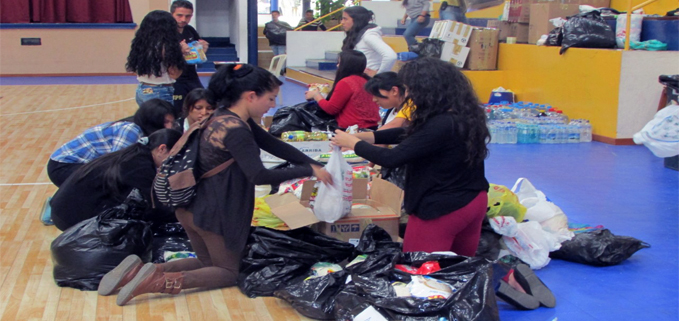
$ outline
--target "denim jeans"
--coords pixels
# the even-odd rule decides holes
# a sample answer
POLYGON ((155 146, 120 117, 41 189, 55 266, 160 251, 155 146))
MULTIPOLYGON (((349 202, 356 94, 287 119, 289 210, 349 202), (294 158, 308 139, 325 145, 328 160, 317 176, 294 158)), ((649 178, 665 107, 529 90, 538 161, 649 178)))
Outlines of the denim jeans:
POLYGON ((286 54, 286 46, 284 45, 272 45, 270 46, 272 49, 274 57, 275 56, 283 54, 286 54))
POLYGON ((136 103, 140 106, 145 102, 151 99, 158 98, 166 101, 173 105, 173 97, 174 89, 172 85, 155 85, 157 86, 142 84, 140 83, 137 88, 136 93, 136 103))
POLYGON ((428 15, 422 23, 418 23, 417 19, 411 19, 411 23, 407 26, 405 31, 403 35, 409 47, 417 43, 415 36, 424 28, 428 25, 430 21, 430 17, 428 15))
POLYGON ((467 19, 464 12, 462 12, 461 8, 457 6, 449 6, 444 10, 440 10, 439 14, 441 20, 451 20, 456 21, 467 24, 467 19))

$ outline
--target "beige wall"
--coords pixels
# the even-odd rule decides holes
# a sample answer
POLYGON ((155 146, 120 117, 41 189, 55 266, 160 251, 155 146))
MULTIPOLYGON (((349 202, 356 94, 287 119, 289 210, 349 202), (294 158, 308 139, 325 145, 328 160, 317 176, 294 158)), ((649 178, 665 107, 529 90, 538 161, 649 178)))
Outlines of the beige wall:
MULTIPOLYGON (((0 75, 4 76, 17 75, 56 75, 79 74, 121 74, 126 72, 124 67, 131 42, 135 34, 135 29, 0 29, 0 75), (21 37, 39 37, 42 42, 42 46, 20 46, 21 37)), ((167 10, 168 6, 168 0, 135 0, 130 2, 134 22, 139 24, 147 12, 158 9, 167 10)))

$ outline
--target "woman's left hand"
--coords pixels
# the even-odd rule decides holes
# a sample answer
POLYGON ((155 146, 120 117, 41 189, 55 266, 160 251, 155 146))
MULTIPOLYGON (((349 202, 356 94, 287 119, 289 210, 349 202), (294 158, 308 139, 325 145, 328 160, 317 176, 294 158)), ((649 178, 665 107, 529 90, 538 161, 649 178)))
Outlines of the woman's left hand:
POLYGON ((335 136, 330 139, 331 143, 334 145, 352 150, 354 150, 356 143, 360 141, 360 139, 351 134, 349 134, 341 130, 335 130, 335 136))
POLYGON ((313 90, 315 91, 306 91, 305 94, 305 99, 308 100, 313 100, 317 99, 315 98, 319 93, 320 92, 313 90))
POLYGON ((418 16, 416 21, 419 23, 423 23, 425 21, 425 17, 421 16, 418 16))

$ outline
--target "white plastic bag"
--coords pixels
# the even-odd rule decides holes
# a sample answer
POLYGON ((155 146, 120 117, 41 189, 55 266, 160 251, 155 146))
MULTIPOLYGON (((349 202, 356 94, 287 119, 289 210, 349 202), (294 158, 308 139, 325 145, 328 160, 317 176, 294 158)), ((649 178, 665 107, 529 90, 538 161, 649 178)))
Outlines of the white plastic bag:
POLYGON ((643 144, 650 149, 653 154, 658 157, 671 157, 679 155, 679 105, 669 105, 657 112, 653 119, 646 124, 641 131, 633 135, 633 139, 636 144, 643 144))
POLYGON ((548 232, 544 231, 539 223, 534 221, 531 221, 518 224, 518 230, 515 237, 503 236, 503 240, 508 249, 516 256, 525 262, 529 264, 532 269, 539 269, 547 265, 550 261, 549 252, 557 250, 562 246, 557 239, 548 232))
POLYGON ((332 175, 333 184, 331 185, 320 183, 313 210, 315 215, 319 220, 332 223, 340 219, 351 212, 352 200, 353 169, 343 157, 339 147, 335 146, 333 149, 332 154, 325 168, 332 175))
MULTIPOLYGON (((641 14, 631 14, 630 38, 630 42, 639 42, 642 29, 643 15, 641 14)), ((624 48, 624 43, 626 32, 626 24, 627 18, 626 14, 621 14, 617 16, 616 27, 616 43, 618 48, 624 48)))
POLYGON ((568 219, 564 212, 555 204, 547 200, 545 194, 539 190, 526 178, 519 178, 511 190, 516 194, 521 204, 526 206, 527 210, 524 218, 530 221, 535 221, 539 223, 545 231, 549 233, 560 243, 574 238, 574 233, 568 229, 568 219))

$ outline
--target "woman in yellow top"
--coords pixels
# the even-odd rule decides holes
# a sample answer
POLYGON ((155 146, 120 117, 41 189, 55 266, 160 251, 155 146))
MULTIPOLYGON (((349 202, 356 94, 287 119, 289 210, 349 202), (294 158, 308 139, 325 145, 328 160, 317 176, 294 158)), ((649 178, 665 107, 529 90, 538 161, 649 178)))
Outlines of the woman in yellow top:
POLYGON ((373 101, 382 107, 389 110, 388 114, 384 117, 380 130, 392 128, 403 127, 410 121, 412 113, 415 107, 411 100, 405 101, 405 86, 399 81, 395 72, 385 72, 376 75, 367 82, 364 87, 366 91, 373 96, 373 101))

